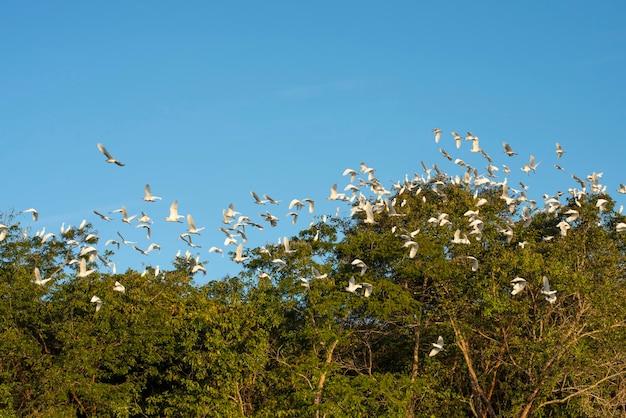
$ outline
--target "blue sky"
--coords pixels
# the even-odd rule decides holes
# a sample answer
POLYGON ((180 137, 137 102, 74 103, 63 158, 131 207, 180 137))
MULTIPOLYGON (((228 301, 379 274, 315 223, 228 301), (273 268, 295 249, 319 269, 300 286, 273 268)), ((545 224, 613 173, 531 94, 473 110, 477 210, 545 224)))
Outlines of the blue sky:
POLYGON ((600 171, 611 195, 626 178, 623 165, 626 143, 621 137, 626 130, 626 50, 625 3, 617 1, 489 2, 355 2, 155 2, 0 2, 0 110, 1 164, 4 174, 0 212, 18 212, 33 206, 41 213, 37 224, 24 214, 17 218, 34 231, 45 227, 54 233, 63 222, 78 225, 83 218, 93 222, 103 242, 119 231, 145 249, 150 241, 160 243, 163 251, 144 256, 127 247, 117 253, 118 270, 159 264, 165 269, 178 249, 188 249, 178 236, 187 226, 164 222, 170 202, 178 200, 181 214, 192 213, 197 225, 207 227, 190 250, 207 262, 208 275, 195 277, 199 283, 237 270, 232 263, 207 251, 212 245, 223 246, 221 211, 232 202, 237 210, 261 223, 259 213, 269 210, 281 219, 280 226, 251 234, 248 246, 261 245, 305 228, 312 217, 303 211, 296 226, 285 216, 290 199, 314 198, 317 216, 349 208, 327 200, 331 184, 347 185, 343 170, 364 163, 376 169, 376 177, 386 186, 422 170, 420 160, 454 170, 438 151, 441 146, 456 158, 478 162, 465 145, 457 151, 450 132, 472 132, 498 164, 507 164, 538 196, 575 186, 570 174, 582 177, 600 171), (101 222, 91 211, 109 212, 125 205, 131 215, 144 210, 155 220, 152 241, 146 240, 142 232, 119 221, 101 222), (254 205, 250 190, 282 200, 280 206, 254 205), (95 144, 102 142, 126 167, 107 164, 95 144), (536 173, 527 175, 519 170, 532 153, 541 163, 536 173), (146 182, 163 201, 149 204, 141 201, 146 182), (556 171, 555 142, 562 144, 566 154, 558 162, 567 172, 556 171), (502 141, 508 142, 519 155, 508 160, 502 153, 502 141), (437 127, 443 131, 441 143, 435 145, 431 130, 437 127))

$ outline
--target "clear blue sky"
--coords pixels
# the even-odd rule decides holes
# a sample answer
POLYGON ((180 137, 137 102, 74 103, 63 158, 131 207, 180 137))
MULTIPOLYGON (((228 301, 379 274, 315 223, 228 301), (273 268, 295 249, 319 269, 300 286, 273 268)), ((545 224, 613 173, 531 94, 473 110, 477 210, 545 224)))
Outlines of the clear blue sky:
POLYGON ((206 250, 213 245, 223 246, 224 235, 219 231, 222 209, 232 202, 237 210, 261 223, 259 213, 269 210, 281 219, 279 227, 251 234, 249 245, 260 245, 305 228, 311 218, 305 210, 294 227, 286 216, 290 199, 312 197, 317 203, 316 215, 333 213, 338 204, 326 200, 331 184, 347 185, 343 170, 363 162, 376 169, 376 177, 388 185, 422 170, 420 160, 448 169, 438 147, 470 162, 467 144, 458 152, 449 132, 474 133, 487 153, 514 170, 515 182, 523 180, 539 195, 576 186, 569 176, 601 172, 611 195, 626 178, 624 167, 626 120, 626 4, 620 1, 484 2, 351 1, 181 2, 136 1, 132 2, 4 2, 0 3, 0 163, 4 176, 0 202, 0 212, 20 211, 33 206, 41 213, 38 223, 31 223, 27 214, 18 217, 26 226, 56 232, 63 221, 77 226, 83 218, 92 221, 101 235, 100 246, 118 230, 144 248, 153 241, 164 247, 160 254, 141 255, 128 246, 117 253, 118 270, 159 264, 164 269, 177 251, 189 248, 177 237, 187 226, 164 222, 170 202, 178 200, 181 214, 191 213, 204 232, 193 240, 203 248, 189 250, 207 260, 207 277, 195 276, 198 282, 220 277, 233 266, 206 250), (144 210, 155 220, 151 242, 139 230, 120 221, 103 223, 91 211, 109 212, 124 205, 132 215, 144 210), (253 205, 250 190, 282 200, 279 207, 253 205), (519 170, 532 153, 542 163, 536 173, 528 176, 519 170), (100 141, 125 167, 107 164, 95 145, 100 141), (150 204, 141 201, 146 182, 163 201, 150 204), (559 162, 567 173, 554 169, 556 141, 567 152, 559 162), (508 142, 520 155, 508 160, 502 153, 502 141, 508 142), (436 127, 443 131, 441 144, 435 144, 431 130, 436 127))

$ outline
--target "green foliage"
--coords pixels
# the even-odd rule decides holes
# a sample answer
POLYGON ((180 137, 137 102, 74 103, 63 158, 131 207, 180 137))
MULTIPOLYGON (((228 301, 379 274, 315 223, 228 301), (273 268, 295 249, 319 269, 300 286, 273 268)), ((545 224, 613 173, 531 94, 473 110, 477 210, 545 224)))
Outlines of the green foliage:
POLYGON ((577 193, 555 206, 539 210, 527 199, 512 199, 502 183, 474 184, 440 175, 431 179, 413 179, 397 184, 393 195, 372 182, 373 197, 353 200, 354 217, 321 221, 289 239, 291 251, 281 244, 251 249, 239 275, 199 286, 190 279, 192 263, 180 258, 171 270, 107 274, 97 271, 97 259, 79 253, 89 242, 90 226, 65 232, 59 239, 43 242, 39 237, 23 238, 20 225, 9 219, 6 237, 0 243, 0 415, 7 416, 218 417, 297 417, 564 416, 621 416, 626 408, 626 358, 622 348, 626 339, 625 237, 615 227, 626 218, 615 211, 610 195, 577 193), (364 295, 364 286, 353 293, 345 290, 349 280, 372 285, 372 295, 364 295), (542 292, 544 275, 558 295, 552 304, 542 292), (526 278, 526 289, 512 296, 511 279, 526 278), (432 344, 442 335, 446 350, 429 357, 432 344), (95 272, 83 278, 77 275, 80 258, 95 272), (50 281, 43 284, 33 283, 35 267, 50 281), (365 215, 366 200, 373 210, 374 223, 365 215), (90 300, 95 294, 103 301, 99 310, 90 300), (124 293, 112 289, 117 280, 127 288, 124 293), (357 258, 368 266, 362 270, 351 263, 357 258), (599 198, 608 200, 603 212, 597 205, 599 198), (562 222, 570 227, 561 233, 562 222))

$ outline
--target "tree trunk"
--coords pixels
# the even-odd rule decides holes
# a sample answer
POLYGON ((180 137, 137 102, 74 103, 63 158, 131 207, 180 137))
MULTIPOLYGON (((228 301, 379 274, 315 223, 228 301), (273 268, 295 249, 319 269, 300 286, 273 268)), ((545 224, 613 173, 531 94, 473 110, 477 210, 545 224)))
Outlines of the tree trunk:
POLYGON ((419 326, 415 325, 413 330, 414 336, 414 341, 413 360, 412 367, 410 383, 411 382, 410 390, 411 390, 409 403, 407 406, 407 418, 415 418, 415 408, 417 400, 417 394, 415 390, 414 384, 417 378, 419 370, 419 362, 418 364, 419 356, 420 330, 419 326))
POLYGON ((455 333, 456 340, 465 360, 468 370, 473 394, 478 403, 477 406, 477 412, 483 416, 488 416, 496 418, 497 416, 489 400, 481 386, 471 360, 469 346, 463 335, 456 325, 455 321, 451 318, 451 324, 455 333))
MULTIPOLYGON (((319 418, 320 416, 319 406, 321 402, 323 388, 328 371, 326 367, 325 368, 320 376, 317 386, 317 391, 315 395, 314 404, 316 407, 315 418, 319 418)), ((328 350, 324 366, 326 366, 332 362, 333 354, 334 350, 340 340, 336 339, 330 346, 328 350)))

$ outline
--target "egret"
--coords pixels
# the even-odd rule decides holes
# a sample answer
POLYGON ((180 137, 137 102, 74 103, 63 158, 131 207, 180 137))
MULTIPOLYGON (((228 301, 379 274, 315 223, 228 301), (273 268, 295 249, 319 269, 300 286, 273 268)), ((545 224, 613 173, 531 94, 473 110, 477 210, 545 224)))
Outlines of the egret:
POLYGON ((112 157, 112 156, 107 150, 101 143, 98 143, 97 146, 100 151, 105 155, 107 164, 108 163, 113 163, 119 166, 124 166, 125 164, 119 161, 112 157))
POLYGON ((435 356, 436 355, 440 352, 444 350, 444 340, 442 336, 439 336, 436 343, 431 343, 433 347, 429 353, 429 357, 435 356))
POLYGON ((513 286, 513 290, 511 291, 511 295, 515 295, 523 291, 525 287, 527 282, 524 278, 519 277, 515 277, 511 282, 513 286))

